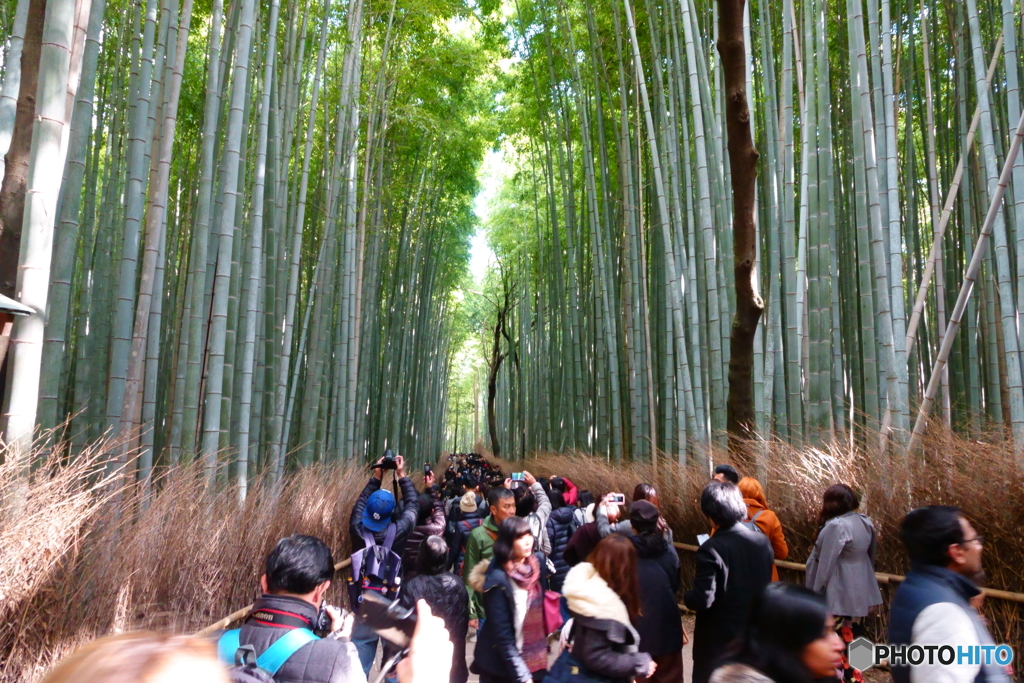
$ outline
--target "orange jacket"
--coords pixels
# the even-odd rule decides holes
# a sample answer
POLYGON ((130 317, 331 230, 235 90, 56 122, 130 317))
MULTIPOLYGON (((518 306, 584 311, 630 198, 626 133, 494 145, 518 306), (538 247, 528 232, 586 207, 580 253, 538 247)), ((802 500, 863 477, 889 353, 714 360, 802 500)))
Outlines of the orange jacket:
MULTIPOLYGON (((776 514, 767 508, 767 504, 763 488, 757 480, 751 477, 743 477, 738 484, 748 509, 748 515, 746 521, 750 521, 754 516, 758 515, 754 523, 761 529, 770 540, 773 550, 775 559, 784 560, 788 555, 788 546, 785 539, 781 523, 776 514)), ((773 565, 773 573, 772 580, 777 581, 779 577, 777 567, 773 565)))

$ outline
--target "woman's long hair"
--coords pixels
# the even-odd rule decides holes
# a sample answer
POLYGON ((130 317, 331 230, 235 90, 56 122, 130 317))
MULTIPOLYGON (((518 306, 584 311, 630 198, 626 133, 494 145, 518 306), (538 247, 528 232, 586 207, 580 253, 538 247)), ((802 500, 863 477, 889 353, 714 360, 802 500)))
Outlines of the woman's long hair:
POLYGON ((493 556, 498 566, 504 568, 512 558, 513 545, 516 540, 531 533, 529 523, 521 517, 510 517, 503 521, 498 528, 498 534, 493 546, 493 556))
POLYGON ((810 683, 816 677, 804 664, 802 658, 803 651, 809 644, 824 636, 828 614, 824 597, 802 586, 779 582, 769 584, 755 601, 743 639, 726 658, 727 662, 741 663, 756 669, 778 683, 810 683))
POLYGON ((637 565, 637 553, 631 540, 619 534, 613 534, 600 541, 587 560, 592 564, 597 572, 622 600, 631 620, 635 622, 641 611, 637 565))
POLYGON ((829 520, 855 510, 859 508, 859 500, 852 488, 845 484, 834 484, 827 488, 823 495, 823 504, 817 520, 819 531, 829 520))

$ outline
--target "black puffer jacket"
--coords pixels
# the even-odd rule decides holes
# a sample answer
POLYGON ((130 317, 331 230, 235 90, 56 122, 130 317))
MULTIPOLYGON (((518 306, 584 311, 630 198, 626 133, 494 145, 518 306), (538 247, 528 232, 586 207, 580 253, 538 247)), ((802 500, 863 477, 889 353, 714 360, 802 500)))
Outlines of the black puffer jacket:
POLYGON ((432 510, 426 524, 417 526, 412 531, 409 536, 404 550, 402 567, 405 580, 408 581, 418 573, 417 564, 420 547, 424 539, 430 536, 441 536, 445 530, 445 519, 443 502, 435 499, 432 510))
POLYGON ((469 513, 460 512, 460 518, 455 522, 454 531, 450 539, 446 539, 449 545, 449 555, 448 568, 457 573, 462 574, 462 564, 468 540, 472 530, 481 525, 486 515, 477 510, 469 513))
POLYGON ((635 626, 641 637, 640 650, 655 658, 681 651, 683 647, 683 635, 680 614, 675 595, 680 585, 680 564, 675 550, 659 532, 631 537, 638 554, 638 574, 640 590, 641 614, 635 626))
POLYGON ((564 579, 570 568, 569 563, 564 558, 565 551, 574 530, 573 512, 575 508, 566 506, 553 511, 547 521, 547 532, 551 547, 550 558, 555 568, 555 572, 551 578, 551 590, 561 592, 564 579))
MULTIPOLYGON (((295 652, 280 668, 273 679, 279 683, 357 683, 365 680, 354 644, 349 641, 327 638, 308 643, 295 652)), ((315 622, 318 611, 313 605, 301 599, 287 596, 264 595, 254 604, 254 613, 264 609, 289 613, 308 621, 311 626, 315 622)), ((288 630, 279 626, 263 625, 250 619, 242 626, 239 641, 241 645, 252 645, 258 657, 288 630)))
MULTIPOLYGON (((419 510, 418 495, 412 480, 407 477, 403 477, 399 481, 402 499, 396 502, 396 509, 397 519, 393 518, 392 522, 397 525, 396 534, 392 549, 397 555, 402 556, 409 535, 416 525, 419 510)), ((371 476, 356 502, 350 520, 350 534, 353 553, 365 547, 362 537, 362 515, 370 495, 381 488, 381 480, 371 476)), ((386 529, 374 534, 375 541, 378 545, 385 543, 386 529)))
POLYGON ((445 572, 438 575, 418 575, 404 584, 399 599, 402 604, 413 608, 418 599, 424 599, 430 607, 433 615, 443 618, 454 648, 452 665, 450 675, 450 683, 466 683, 469 674, 466 661, 466 641, 469 617, 469 603, 467 591, 461 579, 450 572, 445 572))

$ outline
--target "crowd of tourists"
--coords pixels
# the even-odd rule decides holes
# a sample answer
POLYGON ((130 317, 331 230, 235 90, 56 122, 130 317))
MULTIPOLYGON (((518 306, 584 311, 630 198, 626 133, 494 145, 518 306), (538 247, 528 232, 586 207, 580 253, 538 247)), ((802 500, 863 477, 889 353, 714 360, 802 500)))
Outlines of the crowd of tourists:
MULTIPOLYGON (((780 582, 776 562, 791 554, 781 522, 770 507, 759 481, 720 464, 700 495, 700 509, 708 521, 708 533, 699 537, 694 574, 685 576, 654 486, 639 482, 627 505, 624 493, 581 490, 566 477, 538 478, 528 471, 505 474, 477 454, 452 456, 441 475, 427 467, 418 492, 400 456, 379 460, 355 505, 350 520, 353 561, 347 587, 354 615, 325 604, 335 572, 333 555, 320 539, 297 535, 282 539, 267 558, 258 601, 242 627, 218 635, 220 665, 210 668, 208 643, 173 637, 120 636, 74 655, 51 674, 48 683, 59 681, 277 681, 281 683, 366 683, 379 654, 380 677, 405 683, 466 683, 471 673, 486 683, 684 683, 684 607, 696 614, 692 632, 692 683, 799 683, 864 680, 847 658, 847 645, 865 632, 862 622, 883 603, 875 573, 877 534, 871 519, 860 512, 858 494, 847 484, 833 484, 823 493, 816 538, 806 564, 805 586, 780 582), (395 469, 392 490, 382 485, 388 468, 395 469), (179 667, 173 677, 158 677, 172 665, 179 667)), ((931 506, 910 511, 900 529, 912 568, 890 605, 888 643, 965 646, 993 644, 979 611, 982 539, 957 507, 931 506)), ((1005 668, 989 663, 903 665, 892 661, 894 683, 1002 683, 1011 680, 1005 668)))

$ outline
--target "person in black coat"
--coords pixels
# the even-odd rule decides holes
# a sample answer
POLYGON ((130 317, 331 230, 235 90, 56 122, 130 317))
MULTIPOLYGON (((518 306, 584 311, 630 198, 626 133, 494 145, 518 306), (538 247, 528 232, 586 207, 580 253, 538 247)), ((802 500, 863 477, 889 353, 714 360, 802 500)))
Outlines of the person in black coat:
POLYGON ((476 494, 470 491, 465 494, 456 507, 459 512, 459 517, 453 521, 450 518, 446 541, 449 547, 448 569, 460 575, 462 574, 462 565, 467 543, 472 530, 481 525, 489 512, 481 513, 476 503, 476 494))
POLYGON ((547 671, 547 650, 545 629, 536 620, 543 620, 543 596, 548 587, 547 558, 541 553, 533 551, 534 539, 528 521, 519 517, 510 517, 501 523, 494 546, 494 557, 485 571, 482 564, 471 572, 470 584, 473 589, 483 593, 483 603, 486 616, 478 633, 473 663, 469 669, 478 675, 481 683, 542 683, 547 671), (526 605, 525 611, 516 605, 526 605))
POLYGON ((466 642, 469 618, 469 604, 468 595, 461 578, 445 570, 448 554, 448 546, 441 537, 434 535, 423 539, 416 555, 417 559, 416 576, 405 583, 399 597, 400 604, 414 610, 416 602, 421 599, 426 601, 434 615, 443 619, 454 648, 449 683, 466 683, 469 674, 466 661, 466 642))
POLYGON ((659 528, 660 513, 657 507, 644 499, 630 505, 630 520, 634 535, 629 537, 637 551, 641 612, 635 624, 640 637, 640 651, 650 654, 657 665, 657 671, 646 681, 679 683, 683 676, 683 633, 680 613, 675 597, 680 585, 680 566, 677 553, 659 528))
POLYGON ((701 495, 701 510, 717 528, 714 535, 700 546, 696 555, 696 571, 693 588, 684 594, 684 604, 697 613, 693 640, 693 683, 707 683, 718 660, 727 652, 733 641, 741 637, 754 601, 771 581, 774 554, 767 536, 740 523, 746 518, 747 509, 738 487, 730 482, 711 481, 701 495))
MULTIPOLYGON (((381 489, 383 469, 377 466, 354 506, 350 522, 350 535, 353 553, 364 548, 363 533, 372 534, 375 544, 384 545, 388 530, 391 525, 395 526, 396 531, 392 547, 393 552, 401 557, 408 537, 417 524, 419 509, 418 494, 411 479, 405 476, 405 462, 403 456, 397 455, 395 475, 402 493, 402 503, 396 518, 396 506, 393 494, 389 491, 381 489)), ((376 654, 379 637, 362 623, 357 623, 352 639, 358 650, 364 672, 368 677, 376 654)))
MULTIPOLYGON (((388 524, 394 522, 397 526, 395 538, 392 550, 401 557, 403 553, 406 541, 417 523, 419 512, 418 494, 411 479, 406 476, 404 457, 398 454, 395 474, 402 496, 397 520, 392 517, 396 508, 394 497, 389 491, 381 490, 384 469, 377 467, 354 505, 350 521, 350 533, 353 553, 365 547, 362 537, 364 530, 371 532, 377 544, 384 544, 388 524), (387 509, 388 498, 390 498, 390 509, 375 523, 366 516, 367 507, 371 497, 376 493, 375 504, 380 497, 380 513, 387 509)), ((383 458, 377 462, 382 463, 383 458)))
MULTIPOLYGON (((564 559, 565 550, 574 531, 574 522, 573 515, 575 508, 567 506, 562 506, 553 510, 546 523, 547 533, 551 547, 549 556, 556 570, 551 578, 551 590, 561 592, 563 582, 571 566, 564 559)), ((553 492, 552 497, 561 497, 561 493, 553 492)))

